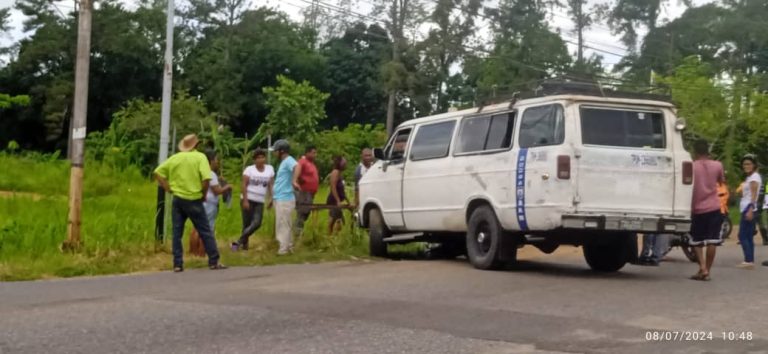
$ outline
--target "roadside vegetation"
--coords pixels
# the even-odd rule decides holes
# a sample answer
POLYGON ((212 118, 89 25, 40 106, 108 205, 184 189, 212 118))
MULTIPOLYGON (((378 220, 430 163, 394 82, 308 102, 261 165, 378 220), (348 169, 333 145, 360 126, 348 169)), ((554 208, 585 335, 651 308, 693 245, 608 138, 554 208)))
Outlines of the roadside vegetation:
MULTIPOLYGON (((68 206, 67 201, 69 164, 55 156, 35 154, 16 156, 0 153, 0 165, 4 171, 0 175, 0 226, 0 280, 28 280, 33 279, 165 270, 171 267, 170 234, 164 244, 155 242, 154 225, 156 186, 134 166, 118 170, 102 162, 91 161, 87 164, 83 208, 83 249, 75 254, 61 252, 60 247, 66 236, 68 206)), ((367 236, 362 230, 350 228, 349 213, 345 213, 349 223, 335 236, 327 236, 327 211, 320 211, 308 221, 306 235, 299 241, 296 253, 285 257, 276 257, 277 245, 273 237, 273 213, 268 211, 262 228, 253 236, 250 251, 231 253, 228 244, 239 236, 241 225, 240 207, 235 201, 230 209, 223 205, 217 224, 217 239, 224 263, 230 265, 264 265, 282 263, 300 263, 363 258, 367 255, 367 236)), ((206 259, 185 255, 187 267, 204 267, 206 259)), ((326 198, 327 188, 318 193, 318 201, 326 198)), ((184 246, 188 248, 188 237, 191 226, 188 222, 184 246)))

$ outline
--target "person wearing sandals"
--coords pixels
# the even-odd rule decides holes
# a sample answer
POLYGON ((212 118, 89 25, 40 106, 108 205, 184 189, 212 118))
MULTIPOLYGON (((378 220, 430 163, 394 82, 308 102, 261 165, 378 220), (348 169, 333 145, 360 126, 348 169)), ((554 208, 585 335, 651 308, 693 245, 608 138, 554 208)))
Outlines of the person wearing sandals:
POLYGON ((722 220, 720 201, 718 194, 718 183, 723 183, 725 179, 723 166, 720 162, 711 159, 708 142, 704 140, 699 140, 694 143, 695 160, 693 164, 693 188, 691 238, 690 243, 693 247, 698 259, 699 271, 690 279, 705 281, 710 279, 710 274, 716 253, 716 247, 723 243, 720 232, 722 220))
POLYGON ((741 220, 739 228, 739 239, 744 255, 744 261, 738 267, 744 269, 754 269, 754 243, 755 225, 757 214, 757 203, 759 190, 762 184, 762 180, 757 170, 757 161, 753 155, 747 155, 742 158, 741 162, 743 170, 746 176, 741 188, 742 194, 739 206, 740 206, 741 220))
POLYGON ((274 168, 270 165, 266 164, 267 158, 267 151, 258 148, 253 155, 254 164, 245 168, 242 175, 241 192, 241 202, 242 230, 241 235, 237 242, 233 242, 231 246, 233 251, 243 250, 247 250, 249 246, 249 238, 262 226, 264 207, 267 199, 271 197, 275 174, 274 168))
POLYGON ((173 234, 172 243, 174 272, 183 272, 183 249, 182 240, 186 220, 190 219, 203 241, 204 247, 208 257, 209 268, 213 270, 224 269, 228 268, 219 262, 220 257, 217 246, 205 209, 204 204, 212 176, 212 173, 207 156, 196 150, 199 141, 196 135, 191 134, 184 137, 178 145, 179 152, 169 158, 154 170, 155 178, 166 192, 173 194, 172 207, 172 226, 173 234))

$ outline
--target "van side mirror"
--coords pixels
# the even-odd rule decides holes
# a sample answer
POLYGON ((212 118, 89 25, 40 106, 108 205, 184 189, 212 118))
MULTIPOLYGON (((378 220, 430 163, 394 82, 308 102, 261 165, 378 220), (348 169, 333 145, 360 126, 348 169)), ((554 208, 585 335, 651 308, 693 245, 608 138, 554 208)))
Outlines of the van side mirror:
POLYGON ((676 122, 675 123, 675 129, 678 131, 682 131, 686 129, 687 125, 686 120, 683 118, 678 118, 676 122))
POLYGON ((375 148, 373 151, 374 157, 378 160, 385 160, 383 149, 379 148, 375 148))

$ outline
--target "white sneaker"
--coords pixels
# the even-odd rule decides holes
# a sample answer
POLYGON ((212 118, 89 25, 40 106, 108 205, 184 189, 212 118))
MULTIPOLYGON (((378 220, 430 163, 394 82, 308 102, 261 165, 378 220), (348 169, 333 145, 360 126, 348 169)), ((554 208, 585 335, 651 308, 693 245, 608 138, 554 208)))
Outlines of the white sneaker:
POLYGON ((754 263, 743 262, 736 267, 743 269, 750 270, 754 269, 754 263))
POLYGON ((284 256, 289 254, 289 251, 287 250, 279 250, 277 254, 279 256, 284 256))

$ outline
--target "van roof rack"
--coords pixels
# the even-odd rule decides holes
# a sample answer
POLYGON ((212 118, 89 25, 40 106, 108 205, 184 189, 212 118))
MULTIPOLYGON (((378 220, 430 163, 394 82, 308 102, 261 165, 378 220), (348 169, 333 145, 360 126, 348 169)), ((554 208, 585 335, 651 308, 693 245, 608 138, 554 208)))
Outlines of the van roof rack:
POLYGON ((532 91, 522 93, 519 98, 534 98, 558 95, 573 94, 580 95, 604 97, 651 100, 671 102, 671 96, 665 95, 620 91, 615 90, 611 88, 606 88, 595 82, 557 81, 544 81, 538 87, 532 91))

